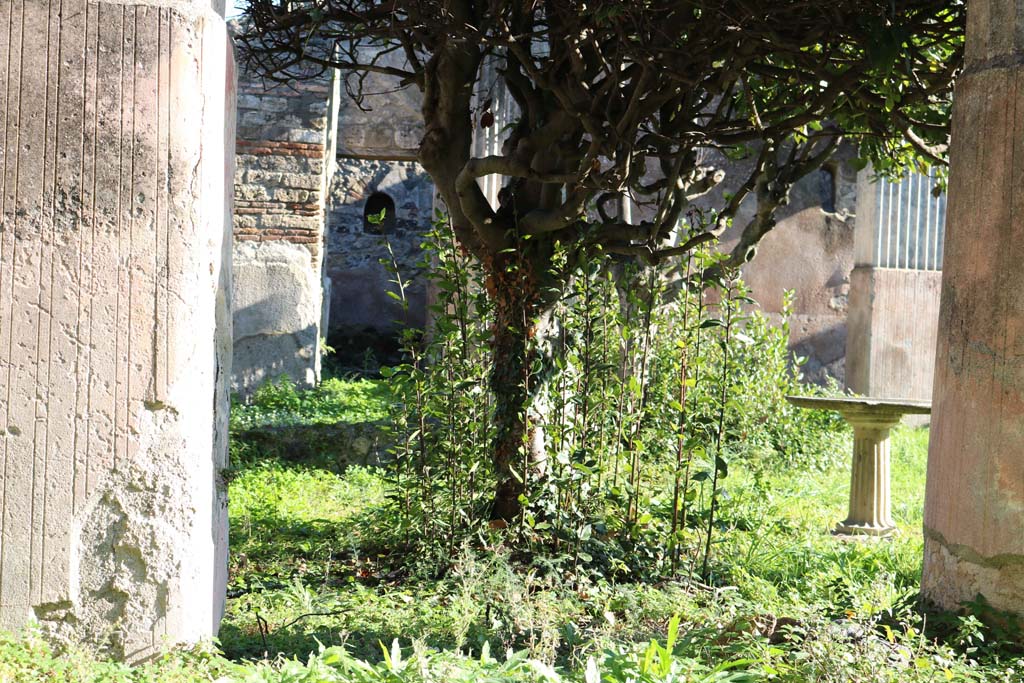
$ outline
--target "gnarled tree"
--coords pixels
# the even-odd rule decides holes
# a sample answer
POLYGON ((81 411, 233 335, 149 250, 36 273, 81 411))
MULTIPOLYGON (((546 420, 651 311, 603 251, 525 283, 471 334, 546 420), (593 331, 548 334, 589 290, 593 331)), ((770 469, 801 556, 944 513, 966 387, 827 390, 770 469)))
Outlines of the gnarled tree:
POLYGON ((240 42, 249 65, 280 81, 307 76, 318 67, 392 76, 396 86, 422 90, 425 132, 418 157, 446 203, 457 239, 485 266, 498 317, 494 332, 492 388, 497 398, 494 462, 498 478, 492 516, 509 520, 519 512, 524 473, 513 465, 525 448, 534 463, 543 462, 543 442, 531 399, 543 386, 543 364, 537 359, 554 304, 574 270, 573 259, 555 261, 556 246, 632 255, 657 263, 719 236, 748 197, 756 197, 757 209, 728 258, 736 266, 752 257, 758 241, 774 227, 774 215, 794 183, 826 162, 844 137, 858 142, 863 157, 884 173, 911 164, 942 164, 947 140, 951 86, 961 65, 966 9, 960 0, 503 0, 250 0, 240 42), (473 96, 486 60, 494 64, 519 113, 503 131, 501 152, 476 159, 471 152, 474 127, 492 123, 486 99, 473 96), (681 232, 679 225, 688 205, 723 180, 714 160, 746 153, 750 170, 716 210, 714 222, 699 234, 681 232), (476 180, 494 173, 505 178, 497 208, 488 203, 476 180), (643 209, 644 219, 628 223, 612 208, 624 194, 643 209), (395 52, 403 59, 380 59, 395 52))

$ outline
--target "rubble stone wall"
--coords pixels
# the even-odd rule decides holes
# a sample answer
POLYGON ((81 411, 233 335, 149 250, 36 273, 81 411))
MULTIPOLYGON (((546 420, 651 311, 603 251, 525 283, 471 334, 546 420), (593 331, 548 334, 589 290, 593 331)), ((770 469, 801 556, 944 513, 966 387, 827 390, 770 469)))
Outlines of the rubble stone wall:
POLYGON ((422 328, 426 321, 426 281, 423 266, 423 234, 430 229, 434 188, 430 178, 416 162, 339 158, 330 189, 329 232, 325 270, 332 283, 329 342, 344 355, 351 348, 358 356, 358 346, 370 348, 396 336, 399 328, 407 324, 422 328), (386 195, 395 208, 380 226, 366 220, 367 207, 375 195, 386 195), (409 302, 408 315, 387 292, 397 290, 391 270, 396 266, 406 285, 406 295, 409 302))

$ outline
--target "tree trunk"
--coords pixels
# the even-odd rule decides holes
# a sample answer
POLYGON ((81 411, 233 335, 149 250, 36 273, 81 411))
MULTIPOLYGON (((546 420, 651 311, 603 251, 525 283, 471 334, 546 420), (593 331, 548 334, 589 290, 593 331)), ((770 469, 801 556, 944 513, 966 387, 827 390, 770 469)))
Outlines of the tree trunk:
POLYGON ((545 476, 547 471, 547 457, 543 427, 548 415, 549 388, 554 370, 552 341, 555 335, 554 304, 542 300, 537 287, 526 284, 520 276, 509 282, 510 273, 502 277, 492 276, 491 294, 496 306, 495 326, 491 342, 492 352, 491 388, 496 400, 494 419, 496 431, 493 447, 493 458, 497 482, 490 519, 512 522, 521 514, 523 508, 520 498, 534 484, 545 476))

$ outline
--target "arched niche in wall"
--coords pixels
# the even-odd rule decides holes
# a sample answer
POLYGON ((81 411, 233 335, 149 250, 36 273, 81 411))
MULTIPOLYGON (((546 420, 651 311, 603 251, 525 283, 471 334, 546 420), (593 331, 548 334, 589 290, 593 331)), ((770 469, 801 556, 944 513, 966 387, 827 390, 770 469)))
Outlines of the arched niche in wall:
POLYGON ((834 162, 828 162, 818 169, 817 173, 818 187, 821 199, 821 207, 824 212, 829 213, 835 213, 838 193, 837 183, 838 173, 838 165, 834 162))
POLYGON ((363 228, 366 233, 375 234, 383 234, 392 230, 396 223, 396 206, 394 200, 385 192, 375 192, 367 199, 363 213, 363 228))

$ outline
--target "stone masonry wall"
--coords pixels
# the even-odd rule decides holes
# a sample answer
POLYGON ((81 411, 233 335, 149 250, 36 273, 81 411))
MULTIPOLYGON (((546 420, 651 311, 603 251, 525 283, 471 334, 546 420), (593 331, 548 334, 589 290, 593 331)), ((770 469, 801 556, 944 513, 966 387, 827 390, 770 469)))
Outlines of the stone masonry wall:
MULTIPOLYGON (((433 207, 433 183, 415 160, 424 129, 421 115, 422 95, 415 86, 396 91, 394 78, 369 73, 361 85, 362 99, 358 104, 345 92, 361 90, 354 75, 343 75, 338 117, 337 169, 332 176, 328 200, 329 225, 325 271, 331 283, 328 339, 342 365, 361 365, 368 351, 379 360, 387 360, 397 347, 399 328, 407 323, 421 328, 426 322, 426 278, 420 265, 422 234, 429 230, 433 207), (381 261, 392 259, 384 242, 385 235, 407 287, 409 314, 404 316, 401 306, 386 293, 395 290, 391 275, 381 261), (368 226, 363 216, 369 202, 376 207, 375 193, 383 193, 396 207, 383 226, 368 226)), ((401 55, 394 53, 380 57, 381 66, 406 67, 401 55)))
POLYGON ((324 171, 324 152, 322 144, 264 140, 252 141, 238 138, 237 145, 239 159, 234 232, 236 241, 272 242, 281 241, 302 245, 310 252, 312 264, 318 262, 322 239, 323 217, 321 178, 324 171))
POLYGON ((84 0, 0 0, 0 55, 0 362, 0 629, 18 629, 34 619, 54 639, 85 642, 111 656, 137 661, 177 642, 192 642, 215 634, 223 611, 227 568, 226 492, 221 472, 227 464, 227 377, 230 372, 230 179, 234 156, 234 78, 231 48, 222 18, 201 2, 88 2, 84 0))
POLYGON ((333 73, 313 80, 276 85, 244 72, 239 78, 237 164, 235 180, 234 259, 235 295, 234 299, 235 357, 233 389, 245 396, 264 381, 285 374, 306 387, 319 381, 321 326, 324 284, 322 274, 326 189, 333 168, 338 81, 333 73))
MULTIPOLYGON (((415 86, 395 91, 396 83, 394 77, 373 73, 363 75, 362 86, 355 74, 342 74, 342 93, 339 99, 337 154, 343 158, 415 161, 420 141, 425 131, 421 113, 422 95, 415 86), (360 93, 361 101, 357 103, 347 92, 360 93)), ((408 68, 403 55, 397 51, 378 57, 377 65, 384 67, 408 68)))
POLYGON ((328 252, 325 267, 332 284, 329 342, 344 356, 350 351, 358 355, 360 350, 377 346, 396 336, 400 321, 420 328, 426 323, 426 282, 423 267, 422 235, 430 229, 434 189, 431 180, 419 164, 411 161, 388 161, 339 158, 330 191, 328 252), (382 225, 368 224, 364 216, 373 195, 385 194, 394 204, 395 209, 382 225), (391 261, 388 244, 404 281, 409 302, 409 315, 405 319, 401 306, 386 293, 396 290, 392 276, 385 264, 391 261))
MULTIPOLYGON (((755 258, 742 267, 742 276, 762 310, 777 322, 780 318, 785 290, 794 290, 796 294, 791 319, 790 349, 797 355, 807 359, 802 369, 807 380, 822 384, 834 378, 841 385, 844 380, 848 301, 851 275, 854 265, 854 231, 857 188, 857 173, 850 161, 854 150, 845 146, 828 166, 801 179, 791 190, 789 203, 777 211, 777 226, 758 243, 755 258)), ((725 204, 724 194, 735 190, 749 175, 749 162, 716 159, 715 164, 726 172, 725 181, 697 203, 708 208, 720 207, 725 204)), ((730 250, 757 209, 756 197, 750 196, 743 203, 731 226, 722 237, 722 250, 730 250)))

